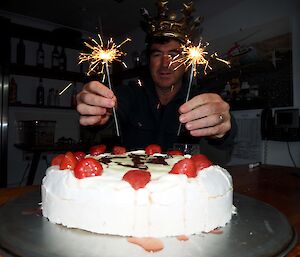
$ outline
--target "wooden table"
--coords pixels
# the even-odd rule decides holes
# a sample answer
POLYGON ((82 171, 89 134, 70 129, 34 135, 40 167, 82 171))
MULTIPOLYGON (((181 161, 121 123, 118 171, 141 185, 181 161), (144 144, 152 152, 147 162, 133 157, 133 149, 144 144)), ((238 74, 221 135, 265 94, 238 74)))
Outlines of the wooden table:
POLYGON ((290 223, 295 229, 298 235, 298 241, 295 247, 286 257, 300 257, 300 168, 296 168, 286 167, 280 166, 262 165, 253 169, 249 169, 248 166, 237 166, 227 167, 228 170, 232 175, 234 187, 234 191, 254 198, 265 202, 271 205, 280 211, 286 216, 290 223))
MULTIPOLYGON (((234 166, 226 167, 233 177, 234 187, 234 191, 257 199, 268 203, 283 213, 297 232, 298 236, 298 241, 295 247, 286 257, 300 257, 300 169, 278 166, 262 165, 259 167, 253 169, 249 169, 248 166, 242 165, 244 166, 234 166)), ((0 189, 0 205, 25 193, 36 190, 40 190, 40 186, 28 186, 28 187, 0 189)))

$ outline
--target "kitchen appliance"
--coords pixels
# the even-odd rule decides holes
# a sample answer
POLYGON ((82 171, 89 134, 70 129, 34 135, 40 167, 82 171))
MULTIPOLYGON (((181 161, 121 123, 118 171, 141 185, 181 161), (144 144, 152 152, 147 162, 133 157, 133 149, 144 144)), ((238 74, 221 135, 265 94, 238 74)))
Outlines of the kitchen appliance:
POLYGON ((18 144, 22 144, 30 146, 38 146, 53 145, 54 143, 55 133, 56 121, 48 120, 20 120, 22 121, 17 121, 17 124, 18 144))

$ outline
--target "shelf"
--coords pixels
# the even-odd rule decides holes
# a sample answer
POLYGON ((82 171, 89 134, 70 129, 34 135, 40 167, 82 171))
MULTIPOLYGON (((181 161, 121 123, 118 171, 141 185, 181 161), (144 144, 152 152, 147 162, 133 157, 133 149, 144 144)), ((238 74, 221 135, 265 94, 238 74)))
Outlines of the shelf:
MULTIPOLYGON (((11 74, 27 76, 38 77, 52 79, 62 80, 69 81, 73 81, 85 83, 92 80, 99 80, 99 77, 93 76, 87 76, 86 74, 82 73, 67 71, 54 70, 49 68, 43 68, 35 66, 29 65, 21 65, 14 63, 10 65, 10 72, 11 74)), ((122 80, 137 77, 142 77, 147 75, 148 69, 146 66, 141 66, 141 67, 125 70, 112 74, 112 77, 118 79, 122 80)))
POLYGON ((90 147, 91 146, 83 143, 68 144, 62 143, 56 143, 52 145, 34 145, 18 144, 14 144, 15 147, 21 150, 31 152, 57 152, 76 151, 87 151, 90 147))
POLYGON ((243 64, 211 71, 207 75, 197 79, 198 85, 205 91, 210 91, 222 94, 229 94, 229 96, 223 96, 224 100, 230 104, 232 110, 263 109, 263 108, 284 107, 292 105, 293 101, 292 96, 292 83, 291 64, 290 60, 287 58, 278 63, 275 68, 271 61, 265 60, 243 64), (243 87, 243 82, 248 82, 248 88, 243 87), (225 88, 229 82, 230 87, 225 88))
POLYGON ((22 38, 25 40, 33 41, 37 42, 41 42, 52 45, 59 45, 64 47, 73 49, 77 50, 81 50, 84 48, 83 39, 81 39, 81 32, 62 27, 52 31, 49 31, 41 29, 25 26, 20 24, 10 23, 9 25, 9 29, 11 33, 10 37, 22 38))
POLYGON ((211 80, 222 79, 228 80, 229 79, 233 77, 238 77, 242 74, 263 74, 267 72, 275 72, 276 70, 272 64, 273 63, 269 62, 262 61, 260 62, 255 62, 241 65, 237 66, 223 68, 218 70, 213 70, 209 72, 206 76, 203 76, 197 80, 199 80, 199 82, 206 82, 211 80))
POLYGON ((16 104, 9 104, 9 107, 24 108, 34 108, 47 109, 68 110, 74 110, 75 112, 75 109, 71 107, 59 106, 51 106, 45 105, 43 106, 32 104, 14 103, 16 104))
POLYGON ((86 82, 90 79, 85 74, 76 72, 66 71, 55 70, 48 68, 43 68, 35 66, 25 65, 14 64, 10 64, 10 72, 11 74, 27 76, 38 77, 61 80, 71 81, 82 82, 86 82))

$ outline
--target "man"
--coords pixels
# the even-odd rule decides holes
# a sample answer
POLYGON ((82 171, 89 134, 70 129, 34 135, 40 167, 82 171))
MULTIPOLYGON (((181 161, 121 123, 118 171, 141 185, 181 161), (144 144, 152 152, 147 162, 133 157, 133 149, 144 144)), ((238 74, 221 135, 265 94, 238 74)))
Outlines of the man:
POLYGON ((106 125, 111 119, 111 108, 115 107, 117 111, 117 116, 120 122, 120 126, 123 143, 128 149, 138 149, 154 143, 161 145, 164 151, 172 148, 174 143, 179 141, 177 134, 180 122, 183 128, 181 134, 188 134, 188 138, 194 142, 199 143, 200 140, 204 140, 215 148, 223 148, 227 150, 232 147, 233 139, 235 133, 232 129, 231 116, 229 110, 229 105, 217 94, 209 93, 197 94, 193 92, 192 97, 185 104, 185 100, 187 93, 187 83, 185 77, 185 68, 183 65, 175 70, 176 64, 169 64, 173 57, 181 53, 181 49, 182 37, 176 34, 172 35, 168 32, 167 36, 161 34, 148 37, 148 47, 150 78, 144 80, 143 86, 134 85, 122 86, 117 86, 114 92, 99 82, 95 81, 85 84, 83 89, 77 96, 77 110, 80 114, 80 125, 106 125))

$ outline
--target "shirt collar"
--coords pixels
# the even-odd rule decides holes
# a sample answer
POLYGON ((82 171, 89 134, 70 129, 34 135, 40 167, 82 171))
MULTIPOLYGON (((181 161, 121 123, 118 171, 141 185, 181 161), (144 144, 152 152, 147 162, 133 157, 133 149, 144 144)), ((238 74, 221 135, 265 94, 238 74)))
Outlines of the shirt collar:
MULTIPOLYGON (((155 98, 158 102, 158 97, 153 80, 150 78, 146 79, 145 78, 143 82, 146 91, 150 96, 155 98)), ((177 100, 181 99, 185 99, 187 94, 188 84, 186 79, 184 77, 182 85, 180 89, 171 102, 177 100)))

